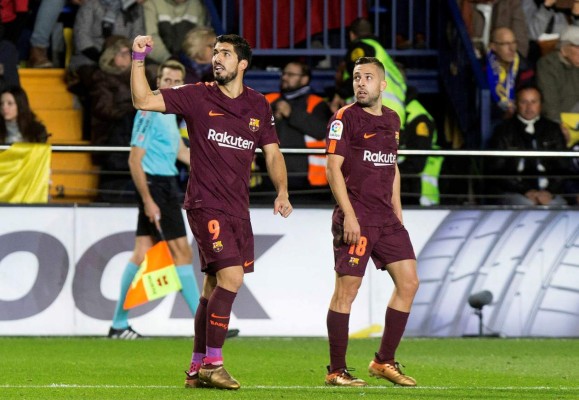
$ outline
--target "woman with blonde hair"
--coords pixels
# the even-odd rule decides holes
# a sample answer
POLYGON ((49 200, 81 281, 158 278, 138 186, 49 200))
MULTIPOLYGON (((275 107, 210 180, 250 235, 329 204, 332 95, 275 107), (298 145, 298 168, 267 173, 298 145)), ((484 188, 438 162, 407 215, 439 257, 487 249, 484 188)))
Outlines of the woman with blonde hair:
POLYGON ((185 84, 210 81, 213 81, 212 63, 213 51, 216 35, 212 28, 204 27, 198 27, 189 31, 186 35, 182 45, 182 49, 179 55, 179 60, 186 68, 185 84))

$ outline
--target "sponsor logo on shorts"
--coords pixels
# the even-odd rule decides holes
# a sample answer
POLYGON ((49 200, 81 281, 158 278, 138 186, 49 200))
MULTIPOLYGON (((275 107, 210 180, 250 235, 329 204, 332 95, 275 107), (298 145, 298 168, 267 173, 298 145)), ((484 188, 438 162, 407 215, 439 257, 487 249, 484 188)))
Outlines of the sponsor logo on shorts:
POLYGON ((221 252, 223 250, 223 246, 221 241, 215 241, 217 242, 213 242, 213 251, 219 253, 217 252, 221 252))
POLYGON ((219 116, 223 116, 225 114, 221 113, 218 113, 211 110, 210 110, 208 115, 211 117, 219 116))
POLYGON ((250 118, 249 124, 249 128, 254 132, 258 131, 260 126, 260 119, 250 118))
POLYGON ((376 133, 364 133, 364 139, 368 139, 373 137, 376 136, 376 133))
POLYGON ((351 267, 357 267, 359 263, 359 258, 354 257, 350 257, 350 259, 348 263, 350 266, 351 267))
POLYGON ((380 151, 377 153, 373 153, 369 150, 364 150, 363 161, 373 162, 374 166, 387 166, 396 164, 396 154, 392 153, 383 153, 380 151))
POLYGON ((229 132, 217 132, 213 129, 209 129, 207 138, 212 141, 217 142, 220 147, 226 147, 239 150, 250 149, 254 149, 254 142, 243 138, 244 137, 234 136, 227 133, 229 132))
POLYGON ((247 267, 251 266, 254 262, 254 260, 250 260, 252 261, 245 261, 243 265, 243 266, 247 268, 247 267))

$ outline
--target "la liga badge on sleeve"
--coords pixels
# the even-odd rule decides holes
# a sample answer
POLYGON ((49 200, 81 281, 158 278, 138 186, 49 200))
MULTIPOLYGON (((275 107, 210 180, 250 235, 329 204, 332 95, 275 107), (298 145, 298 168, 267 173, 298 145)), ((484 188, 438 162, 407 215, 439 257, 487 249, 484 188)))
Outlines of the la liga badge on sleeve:
POLYGON ((341 138, 342 133, 343 129, 343 123, 338 120, 334 120, 330 126, 329 133, 329 139, 333 139, 340 140, 341 138))

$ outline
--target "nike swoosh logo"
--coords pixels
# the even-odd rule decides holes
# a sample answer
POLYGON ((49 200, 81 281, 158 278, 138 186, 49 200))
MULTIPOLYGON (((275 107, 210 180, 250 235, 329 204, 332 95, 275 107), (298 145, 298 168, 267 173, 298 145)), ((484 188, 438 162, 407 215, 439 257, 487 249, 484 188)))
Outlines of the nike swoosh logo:
POLYGON ((250 261, 245 261, 244 263, 244 267, 248 267, 252 265, 254 262, 254 260, 250 261))
POLYGON ((377 134, 375 133, 371 134, 365 133, 364 135, 364 139, 368 139, 373 137, 377 134))
POLYGON ((213 112, 212 110, 210 111, 209 112, 209 116, 212 117, 218 116, 222 116, 225 114, 221 113, 219 113, 213 112))
POLYGON ((212 313, 211 316, 211 318, 220 319, 228 319, 231 317, 227 316, 219 316, 214 313, 212 313))

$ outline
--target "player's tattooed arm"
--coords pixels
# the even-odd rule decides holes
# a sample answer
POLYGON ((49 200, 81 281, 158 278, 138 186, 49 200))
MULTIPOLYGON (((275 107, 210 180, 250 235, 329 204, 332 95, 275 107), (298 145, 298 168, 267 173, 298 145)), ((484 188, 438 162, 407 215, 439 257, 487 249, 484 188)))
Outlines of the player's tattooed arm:
POLYGON ((133 51, 130 84, 131 82, 131 94, 134 107, 139 110, 165 112, 166 108, 162 94, 158 91, 152 92, 146 76, 144 65, 144 59, 146 55, 153 47, 153 41, 151 36, 137 36, 134 40, 132 50, 133 51))

